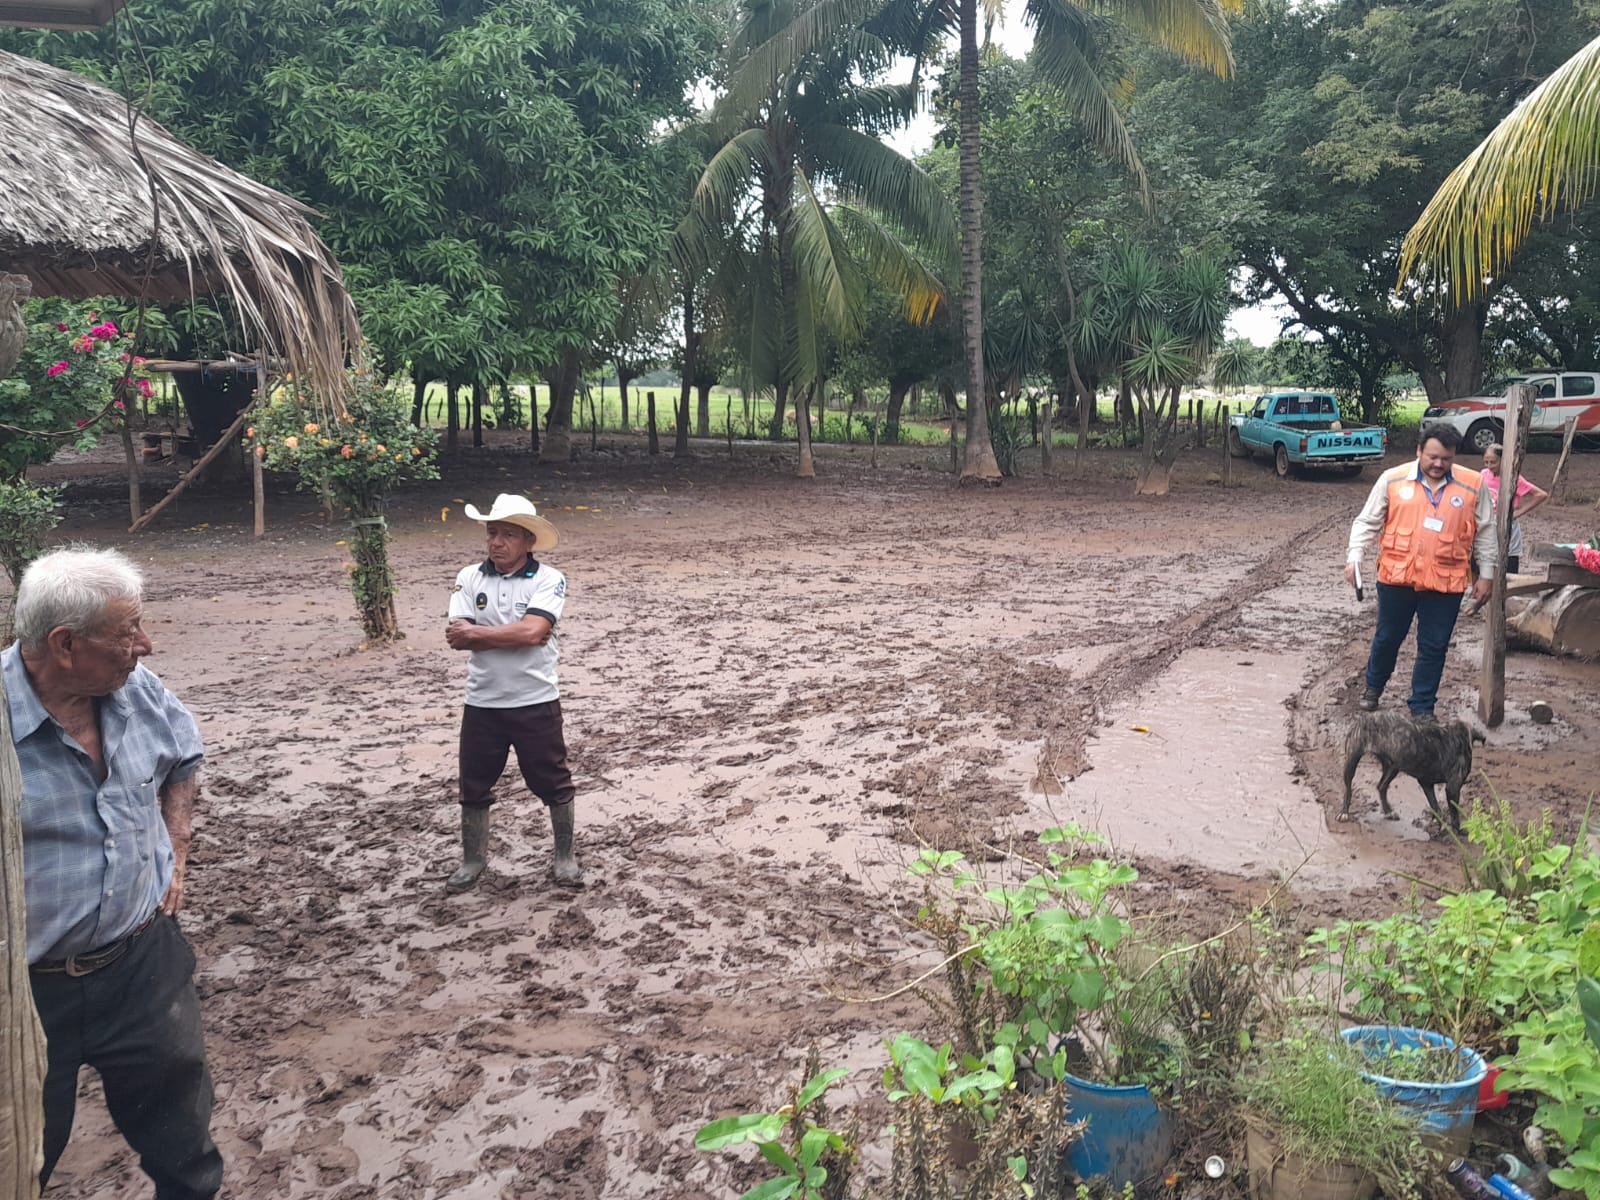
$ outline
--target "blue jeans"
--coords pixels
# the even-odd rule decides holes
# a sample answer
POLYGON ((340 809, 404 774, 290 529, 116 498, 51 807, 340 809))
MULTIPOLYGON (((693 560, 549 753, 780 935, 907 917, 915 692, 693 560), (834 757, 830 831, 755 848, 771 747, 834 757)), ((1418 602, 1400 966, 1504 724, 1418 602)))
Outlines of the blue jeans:
POLYGON ((1408 587, 1377 583, 1377 623, 1366 671, 1366 686, 1378 692, 1383 690, 1394 670, 1399 650, 1409 633, 1414 618, 1417 626, 1417 648, 1408 707, 1413 714, 1433 713, 1449 644, 1460 610, 1464 594, 1421 591, 1408 587))

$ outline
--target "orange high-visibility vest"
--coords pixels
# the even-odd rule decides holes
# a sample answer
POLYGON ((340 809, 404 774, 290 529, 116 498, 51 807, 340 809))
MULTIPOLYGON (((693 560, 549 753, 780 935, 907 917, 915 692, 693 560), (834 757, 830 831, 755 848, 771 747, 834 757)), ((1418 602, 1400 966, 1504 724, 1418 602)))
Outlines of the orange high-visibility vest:
POLYGON ((1481 483, 1479 472, 1454 465, 1435 502, 1430 498, 1415 463, 1387 472, 1387 511, 1378 560, 1378 581, 1420 590, 1462 594, 1469 584, 1471 554, 1477 530, 1476 510, 1481 483))

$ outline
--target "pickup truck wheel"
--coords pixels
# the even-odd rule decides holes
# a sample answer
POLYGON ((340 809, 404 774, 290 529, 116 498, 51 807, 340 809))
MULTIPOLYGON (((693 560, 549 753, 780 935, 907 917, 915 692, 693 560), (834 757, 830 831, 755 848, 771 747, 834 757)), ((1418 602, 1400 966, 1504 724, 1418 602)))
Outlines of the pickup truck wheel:
POLYGON ((1291 464, 1285 444, 1277 442, 1274 452, 1274 466, 1276 474, 1280 477, 1288 477, 1291 472, 1291 464))
POLYGON ((1229 453, 1235 458, 1248 459, 1252 456, 1249 447, 1244 444, 1236 427, 1230 425, 1227 436, 1229 453))
POLYGON ((1469 446, 1481 455, 1492 445, 1503 441, 1503 425, 1497 420, 1485 419, 1474 423, 1468 430, 1466 439, 1469 446))

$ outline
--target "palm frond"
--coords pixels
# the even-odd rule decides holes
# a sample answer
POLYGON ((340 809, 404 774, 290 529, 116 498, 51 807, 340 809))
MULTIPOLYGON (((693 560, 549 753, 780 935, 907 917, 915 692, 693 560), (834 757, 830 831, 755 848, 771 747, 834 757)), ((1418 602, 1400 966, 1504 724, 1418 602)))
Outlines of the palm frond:
POLYGON ((840 333, 853 333, 858 326, 861 312, 862 280, 844 237, 817 196, 812 181, 803 170, 796 169, 796 197, 785 219, 785 229, 800 290, 809 300, 808 311, 814 311, 814 317, 840 333))
POLYGON ((959 230, 956 213, 948 195, 924 171, 879 139, 840 125, 822 125, 806 131, 805 146, 814 165, 846 199, 870 209, 907 230, 942 266, 955 263, 959 248, 959 230))
POLYGON ((751 49, 735 66, 716 108, 734 112, 754 112, 778 87, 780 81, 808 55, 827 48, 846 31, 859 28, 873 13, 877 0, 820 0, 798 14, 775 34, 751 49))
POLYGON ((1033 62, 1041 77, 1058 91, 1071 112, 1078 118, 1088 138, 1106 154, 1123 165, 1135 181, 1146 209, 1152 205, 1147 174, 1111 91, 1097 69, 1095 29, 1087 14, 1066 0, 1029 0, 1029 15, 1036 28, 1033 62))
POLYGON ((1504 273, 1535 220, 1548 220, 1560 207, 1575 209, 1594 195, 1600 170, 1600 41, 1598 37, 1570 58, 1526 98, 1444 181, 1404 240, 1400 268, 1401 282, 1420 270, 1436 271, 1456 297, 1463 302, 1481 294, 1487 279, 1504 273))
POLYGON ((862 273, 901 298, 904 316, 915 325, 926 325, 931 319, 947 296, 943 283, 908 247, 872 217, 846 205, 834 207, 832 216, 844 233, 852 255, 862 273))
MULTIPOLYGON (((1244 12, 1244 0, 1082 0, 1084 7, 1116 18, 1144 38, 1167 49, 1181 58, 1225 78, 1231 75, 1234 66, 1227 16, 1244 12)), ((1030 0, 1030 7, 1037 3, 1065 4, 1070 0, 1030 0)))
POLYGON ((770 150, 764 129, 750 128, 736 134, 720 147, 707 164, 695 186, 693 197, 694 205, 708 221, 715 221, 729 212, 739 196, 749 187, 753 175, 770 161, 770 150))

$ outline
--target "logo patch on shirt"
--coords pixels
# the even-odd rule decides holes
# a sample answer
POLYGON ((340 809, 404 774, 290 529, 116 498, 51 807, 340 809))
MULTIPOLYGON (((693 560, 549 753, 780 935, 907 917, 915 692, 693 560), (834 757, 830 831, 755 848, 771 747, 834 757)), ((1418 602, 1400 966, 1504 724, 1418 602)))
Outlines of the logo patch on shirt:
POLYGON ((461 584, 457 583, 451 589, 453 593, 461 592, 463 588, 461 584))
POLYGON ((1415 489, 1412 484, 1406 483, 1399 490, 1399 495, 1402 500, 1410 500, 1414 497, 1415 489))
POLYGON ((520 602, 514 605, 515 614, 520 617, 526 614, 528 606, 525 602, 520 602))
POLYGON ((566 582, 564 578, 556 585, 555 593, 557 597, 564 597, 566 593, 566 582))
POLYGON ((476 596, 475 603, 477 610, 482 611, 486 610, 488 603, 488 598, 485 592, 479 592, 476 596))
POLYGON ((1452 495, 1450 498, 1450 502, 1452 507, 1460 509, 1463 505, 1463 498, 1458 495, 1452 495))

